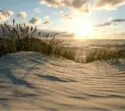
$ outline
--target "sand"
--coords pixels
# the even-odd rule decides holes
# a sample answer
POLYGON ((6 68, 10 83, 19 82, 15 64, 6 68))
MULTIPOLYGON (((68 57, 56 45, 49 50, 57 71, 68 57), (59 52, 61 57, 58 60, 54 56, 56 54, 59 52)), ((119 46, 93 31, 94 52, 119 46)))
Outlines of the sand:
POLYGON ((40 53, 30 52, 20 52, 13 54, 8 54, 0 58, 0 110, 8 110, 6 111, 13 110, 30 110, 61 111, 94 111, 125 111, 125 62, 114 63, 98 62, 94 62, 86 64, 76 63, 72 61, 52 58, 48 58, 40 53))

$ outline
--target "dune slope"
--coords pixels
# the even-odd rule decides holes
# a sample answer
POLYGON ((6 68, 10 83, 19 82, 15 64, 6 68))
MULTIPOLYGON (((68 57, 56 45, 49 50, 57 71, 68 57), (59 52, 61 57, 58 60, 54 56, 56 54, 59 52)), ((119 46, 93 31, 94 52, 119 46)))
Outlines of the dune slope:
POLYGON ((110 64, 105 62, 95 62, 87 64, 82 64, 67 60, 56 60, 53 58, 50 59, 38 53, 30 52, 19 52, 21 53, 8 54, 0 58, 0 110, 47 110, 51 111, 62 110, 109 110, 125 111, 125 63, 114 63, 110 64))

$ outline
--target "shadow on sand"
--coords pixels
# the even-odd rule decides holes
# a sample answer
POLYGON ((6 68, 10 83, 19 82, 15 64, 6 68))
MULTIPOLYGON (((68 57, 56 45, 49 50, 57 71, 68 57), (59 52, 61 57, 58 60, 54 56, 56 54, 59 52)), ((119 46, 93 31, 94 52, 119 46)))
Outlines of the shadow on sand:
POLYGON ((47 80, 58 82, 78 82, 70 79, 61 79, 57 77, 49 75, 43 75, 37 74, 36 76, 40 77, 47 80))

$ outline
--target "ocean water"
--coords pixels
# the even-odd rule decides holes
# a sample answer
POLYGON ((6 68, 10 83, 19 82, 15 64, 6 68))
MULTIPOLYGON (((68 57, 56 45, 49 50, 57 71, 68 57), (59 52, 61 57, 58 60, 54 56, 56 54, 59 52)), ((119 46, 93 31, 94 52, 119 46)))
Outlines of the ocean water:
POLYGON ((65 41, 67 44, 67 46, 74 50, 76 50, 78 59, 79 57, 82 58, 80 57, 85 58, 86 56, 86 52, 88 52, 92 49, 101 48, 109 48, 107 47, 116 48, 124 48, 125 46, 125 39, 98 39, 88 40, 76 39, 78 40, 74 39, 66 39, 65 41))
POLYGON ((80 39, 67 39, 65 40, 66 42, 69 46, 69 47, 78 48, 84 48, 99 47, 106 47, 110 46, 114 47, 115 46, 120 46, 118 47, 123 46, 125 46, 125 39, 94 39, 88 40, 82 39, 84 40, 80 39))

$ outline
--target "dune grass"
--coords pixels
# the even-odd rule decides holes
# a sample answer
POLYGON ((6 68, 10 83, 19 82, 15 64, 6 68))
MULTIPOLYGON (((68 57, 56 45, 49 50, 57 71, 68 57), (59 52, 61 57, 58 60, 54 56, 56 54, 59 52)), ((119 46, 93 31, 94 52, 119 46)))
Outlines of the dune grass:
POLYGON ((24 23, 25 24, 17 24, 16 25, 15 20, 13 20, 13 24, 11 25, 4 23, 5 24, 1 26, 3 32, 3 36, 0 40, 0 56, 1 56, 7 53, 13 53, 19 51, 29 51, 40 52, 48 56, 52 56, 61 57, 59 56, 72 60, 76 59, 75 58, 75 52, 71 51, 70 49, 65 47, 65 42, 55 37, 59 34, 57 33, 51 34, 44 34, 44 35, 41 39, 40 36, 41 32, 38 32, 38 29, 36 27, 28 26, 24 23))
POLYGON ((59 33, 49 34, 44 34, 44 36, 40 38, 41 32, 38 31, 37 27, 28 26, 24 23, 25 24, 16 24, 14 19, 12 25, 5 23, 1 26, 3 34, 3 36, 4 37, 0 38, 0 56, 2 56, 5 54, 10 53, 14 53, 18 51, 27 51, 40 52, 48 56, 52 56, 61 57, 76 61, 76 62, 85 63, 91 62, 99 60, 99 61, 103 60, 107 61, 111 60, 116 61, 120 58, 125 58, 125 48, 110 48, 112 47, 106 48, 102 48, 88 49, 88 51, 86 53, 86 58, 83 59, 85 60, 76 57, 76 51, 71 49, 71 48, 66 47, 65 41, 61 40, 56 37, 58 34, 59 33))
POLYGON ((100 61, 116 61, 116 62, 120 59, 125 59, 125 48, 113 48, 110 47, 106 48, 100 48, 90 49, 86 54, 86 63, 95 61, 99 60, 100 61))

